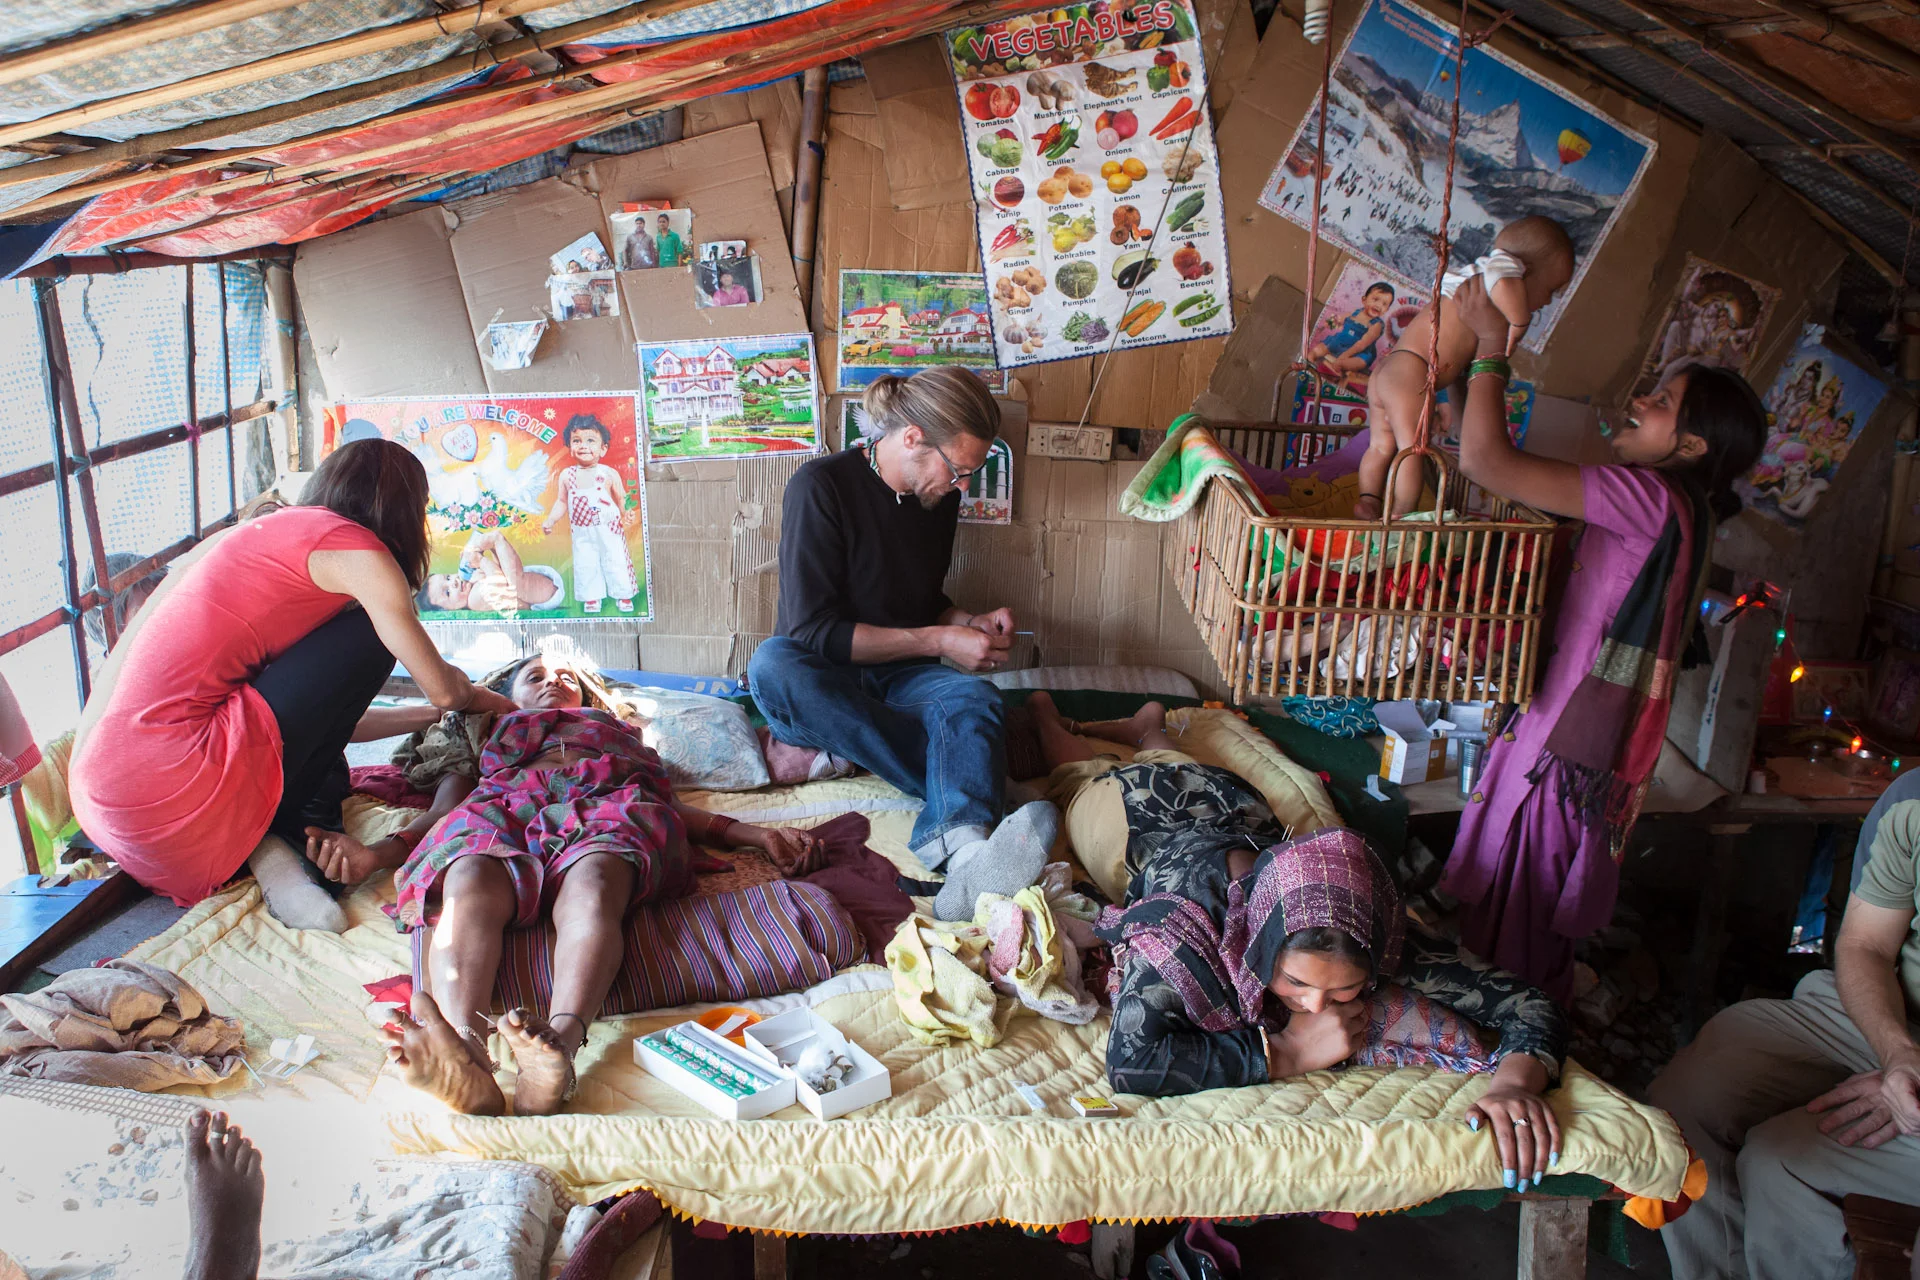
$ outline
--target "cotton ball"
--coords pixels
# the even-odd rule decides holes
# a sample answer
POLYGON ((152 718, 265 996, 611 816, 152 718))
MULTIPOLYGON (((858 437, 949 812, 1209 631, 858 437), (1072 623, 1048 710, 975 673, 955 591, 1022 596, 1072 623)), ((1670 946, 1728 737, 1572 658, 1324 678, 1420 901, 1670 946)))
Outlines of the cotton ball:
POLYGON ((831 1049, 823 1042, 816 1039, 804 1049, 794 1063, 793 1070, 812 1091, 818 1094, 834 1091, 852 1074, 853 1065, 849 1059, 831 1049))

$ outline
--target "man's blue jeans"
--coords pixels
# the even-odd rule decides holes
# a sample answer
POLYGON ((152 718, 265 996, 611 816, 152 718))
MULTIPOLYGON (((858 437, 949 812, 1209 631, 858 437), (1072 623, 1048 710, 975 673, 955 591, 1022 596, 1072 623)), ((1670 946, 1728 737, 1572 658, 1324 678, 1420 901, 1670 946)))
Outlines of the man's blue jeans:
POLYGON ((762 642, 749 664, 749 690, 779 740, 824 750, 851 760, 924 803, 909 844, 930 866, 938 868, 952 851, 941 839, 947 832, 971 825, 990 830, 1003 815, 1005 780, 1003 706, 998 689, 986 681, 925 660, 863 666, 837 664, 785 637, 775 637, 762 642))

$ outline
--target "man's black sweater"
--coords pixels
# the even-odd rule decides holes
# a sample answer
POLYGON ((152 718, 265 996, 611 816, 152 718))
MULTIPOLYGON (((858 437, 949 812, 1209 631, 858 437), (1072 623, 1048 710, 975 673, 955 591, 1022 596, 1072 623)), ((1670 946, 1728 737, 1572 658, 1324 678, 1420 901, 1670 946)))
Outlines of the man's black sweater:
POLYGON ((956 490, 929 511, 911 493, 902 499, 874 472, 864 449, 855 448, 815 459, 802 466, 786 487, 779 551, 778 632, 837 663, 851 663, 855 624, 907 629, 934 625, 952 604, 942 589, 950 564, 961 500, 956 490))

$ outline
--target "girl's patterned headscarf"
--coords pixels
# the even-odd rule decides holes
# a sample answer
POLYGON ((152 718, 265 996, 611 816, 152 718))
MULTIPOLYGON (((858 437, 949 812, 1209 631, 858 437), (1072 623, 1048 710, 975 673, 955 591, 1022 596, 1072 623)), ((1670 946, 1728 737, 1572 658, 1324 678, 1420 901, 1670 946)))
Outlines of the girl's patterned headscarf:
POLYGON ((1373 982, 1383 981, 1397 970, 1405 933, 1400 897, 1381 861, 1355 831, 1328 828, 1266 849, 1247 875, 1229 885, 1224 917, 1218 924, 1198 903, 1174 894, 1155 894, 1129 905, 1120 921, 1120 943, 1155 969, 1180 995, 1189 1019, 1204 1030, 1221 1031, 1262 1022, 1268 987, 1288 937, 1301 929, 1328 928, 1345 933, 1366 949, 1373 962, 1373 982))

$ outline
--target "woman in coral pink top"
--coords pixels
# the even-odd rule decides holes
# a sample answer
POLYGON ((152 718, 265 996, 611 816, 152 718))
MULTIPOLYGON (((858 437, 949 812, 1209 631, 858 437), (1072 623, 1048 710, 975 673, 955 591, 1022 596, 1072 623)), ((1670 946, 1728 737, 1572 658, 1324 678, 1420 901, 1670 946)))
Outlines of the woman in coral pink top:
POLYGON ((426 477, 420 462, 399 444, 373 440, 348 443, 325 460, 306 484, 303 503, 220 532, 182 558, 111 653, 83 712, 71 761, 71 802, 85 832, 139 882, 187 906, 203 899, 250 864, 276 916, 292 926, 340 930, 346 918, 300 852, 312 835, 339 828, 338 794, 325 793, 343 751, 398 658, 437 708, 510 711, 514 706, 443 660, 412 612, 412 597, 427 570, 426 477))

